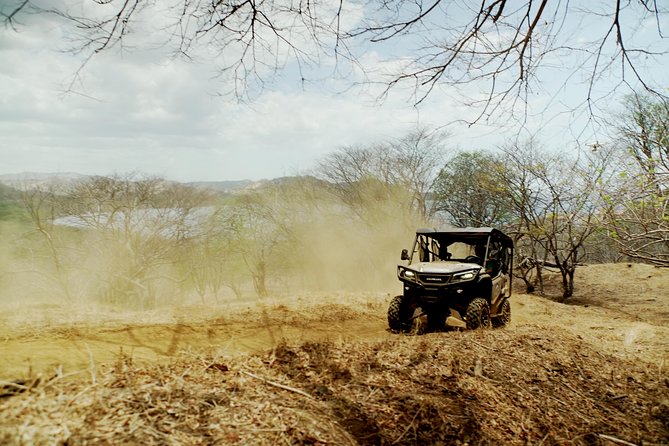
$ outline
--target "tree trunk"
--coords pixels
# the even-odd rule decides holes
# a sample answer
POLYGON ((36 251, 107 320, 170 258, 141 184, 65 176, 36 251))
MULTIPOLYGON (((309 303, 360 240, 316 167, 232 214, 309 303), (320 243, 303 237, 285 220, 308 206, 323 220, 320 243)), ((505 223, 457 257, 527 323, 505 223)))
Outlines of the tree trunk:
POLYGON ((254 288, 259 297, 266 297, 268 294, 266 286, 266 271, 265 262, 261 259, 257 264, 253 276, 254 288))
POLYGON ((563 281, 562 280, 563 286, 563 293, 562 297, 561 302, 563 302, 567 299, 573 296, 574 288, 574 279, 575 267, 567 267, 560 269, 563 281))

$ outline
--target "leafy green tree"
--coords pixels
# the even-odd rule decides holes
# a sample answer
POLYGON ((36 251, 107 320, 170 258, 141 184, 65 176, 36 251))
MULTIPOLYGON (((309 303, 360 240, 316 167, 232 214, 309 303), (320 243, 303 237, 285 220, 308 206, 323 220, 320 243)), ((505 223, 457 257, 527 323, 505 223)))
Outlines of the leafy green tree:
POLYGON ((513 216, 513 211, 510 192, 506 183, 499 181, 500 176, 503 165, 499 156, 483 151, 474 151, 470 152, 461 152, 448 161, 439 173, 434 184, 434 199, 436 209, 445 213, 451 223, 458 227, 505 226, 513 216))

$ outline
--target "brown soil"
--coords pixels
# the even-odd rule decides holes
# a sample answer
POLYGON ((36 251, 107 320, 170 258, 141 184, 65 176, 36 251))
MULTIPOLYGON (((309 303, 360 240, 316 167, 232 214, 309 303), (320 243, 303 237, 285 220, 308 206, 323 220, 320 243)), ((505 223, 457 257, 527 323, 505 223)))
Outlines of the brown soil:
POLYGON ((669 270, 649 266, 620 264, 580 267, 575 296, 562 305, 540 296, 514 294, 512 326, 492 331, 432 333, 415 337, 394 335, 386 331, 385 310, 390 297, 384 294, 290 297, 261 302, 249 309, 224 306, 180 309, 151 323, 134 314, 135 323, 118 322, 118 316, 72 317, 72 311, 58 307, 23 309, 40 321, 49 320, 49 326, 39 327, 5 312, 0 327, 0 379, 4 380, 5 397, 0 400, 0 444, 219 444, 224 443, 253 444, 535 444, 669 444, 669 270), (59 322, 59 314, 68 314, 67 323, 59 322))
MULTIPOLYGON (((121 355, 129 355, 138 364, 167 361, 184 351, 205 351, 228 355, 237 355, 268 350, 286 339, 292 342, 323 341, 343 341, 367 339, 381 339, 392 335, 386 331, 383 296, 356 307, 333 303, 319 304, 320 297, 313 297, 309 305, 302 300, 297 304, 277 299, 256 303, 253 309, 240 309, 238 304, 232 313, 230 307, 194 307, 178 309, 175 315, 160 318, 171 322, 148 323, 146 318, 129 315, 139 321, 130 324, 121 322, 115 317, 98 314, 99 322, 94 325, 89 321, 64 324, 53 323, 50 327, 38 327, 25 323, 0 332, 0 357, 4 358, 0 366, 0 380, 8 381, 18 377, 87 371, 91 365, 113 362, 121 355)), ((49 306, 48 311, 52 313, 59 311, 49 306)))

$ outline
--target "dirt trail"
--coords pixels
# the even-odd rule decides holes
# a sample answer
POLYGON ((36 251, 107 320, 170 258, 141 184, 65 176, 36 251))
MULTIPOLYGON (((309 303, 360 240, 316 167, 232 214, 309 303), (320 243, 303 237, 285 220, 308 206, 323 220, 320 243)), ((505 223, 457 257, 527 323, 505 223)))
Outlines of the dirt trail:
MULTIPOLYGON (((183 351, 204 351, 209 354, 227 356, 270 349, 283 339, 293 343, 319 341, 378 340, 394 336, 387 331, 385 313, 390 295, 377 293, 349 295, 326 299, 321 296, 298 300, 289 296, 269 302, 252 303, 234 311, 227 307, 195 307, 182 312, 171 322, 136 322, 132 323, 110 320, 59 323, 57 313, 68 309, 49 308, 47 312, 53 319, 43 329, 34 324, 18 329, 6 318, 0 322, 0 380, 9 380, 33 374, 53 375, 59 368, 64 373, 88 373, 90 366, 113 362, 122 351, 140 363, 167 360, 183 351)), ((576 296, 564 305, 542 297, 519 294, 513 296, 512 328, 533 325, 566 329, 603 352, 633 359, 639 359, 662 368, 669 364, 669 303, 665 297, 669 291, 669 270, 643 265, 591 265, 578 271, 576 296)), ((35 314, 29 309, 22 309, 29 314, 35 314)))
POLYGON ((210 354, 230 356, 269 349, 285 339, 291 342, 363 340, 378 339, 392 335, 386 331, 385 320, 380 316, 367 313, 346 311, 341 320, 332 320, 346 308, 333 308, 330 304, 310 309, 313 314, 333 313, 328 317, 303 317, 302 313, 288 310, 282 306, 268 309, 272 317, 264 317, 262 313, 241 313, 225 320, 221 319, 188 323, 184 322, 147 324, 120 324, 116 326, 102 328, 91 325, 82 325, 37 330, 12 336, 5 329, 0 335, 0 380, 9 380, 35 373, 51 375, 59 370, 64 373, 87 372, 92 364, 111 363, 122 353, 130 356, 139 363, 155 362, 168 359, 183 351, 191 350, 204 351, 210 354))

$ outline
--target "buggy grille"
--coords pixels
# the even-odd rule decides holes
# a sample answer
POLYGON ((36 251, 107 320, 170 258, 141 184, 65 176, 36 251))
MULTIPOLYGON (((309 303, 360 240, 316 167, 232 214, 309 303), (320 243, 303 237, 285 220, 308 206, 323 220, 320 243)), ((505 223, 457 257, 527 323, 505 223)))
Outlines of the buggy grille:
POLYGON ((448 283, 451 278, 451 274, 418 274, 417 276, 419 282, 425 285, 444 285, 448 283))

